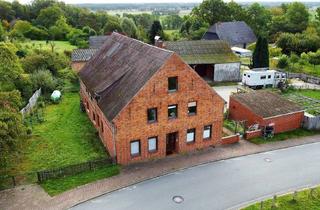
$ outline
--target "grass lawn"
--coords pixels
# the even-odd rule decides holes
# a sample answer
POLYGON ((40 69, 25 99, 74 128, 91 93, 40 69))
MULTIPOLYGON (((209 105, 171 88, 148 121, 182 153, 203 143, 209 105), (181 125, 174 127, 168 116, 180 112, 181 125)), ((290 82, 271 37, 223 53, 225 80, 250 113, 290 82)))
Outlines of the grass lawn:
MULTIPOLYGON (((51 52, 51 46, 48 42, 48 45, 45 40, 30 40, 32 41, 22 42, 20 43, 22 46, 28 49, 33 49, 50 50, 51 52)), ((77 47, 72 45, 67 41, 54 41, 55 46, 54 49, 57 52, 61 53, 65 51, 65 50, 70 51, 77 48, 77 47)))
MULTIPOLYGON (((276 208, 272 207, 272 199, 267 200, 263 202, 263 210, 277 209, 282 210, 303 210, 301 209, 308 210, 306 209, 315 210, 320 209, 320 187, 317 187, 313 193, 314 197, 310 195, 310 189, 298 192, 295 200, 293 200, 293 194, 289 194, 281 196, 278 197, 276 201, 276 208)), ((260 206, 260 202, 253 204, 245 208, 242 209, 244 210, 261 210, 260 206)))
POLYGON ((294 92, 302 95, 308 97, 313 98, 319 100, 320 100, 320 91, 318 90, 294 90, 296 91, 292 91, 294 92))
POLYGON ((301 128, 296 130, 282 133, 276 134, 273 138, 269 139, 266 139, 266 140, 262 137, 255 138, 250 140, 249 141, 256 144, 263 144, 272 142, 281 141, 294 138, 298 138, 308 136, 319 134, 320 134, 320 131, 311 131, 304 129, 301 128))
POLYGON ((106 157, 106 152, 100 140, 96 134, 96 130, 95 129, 89 120, 86 114, 81 112, 79 103, 80 99, 78 93, 65 93, 62 97, 62 101, 58 104, 47 105, 44 110, 44 122, 35 124, 33 126, 33 133, 31 138, 25 140, 21 150, 24 152, 19 157, 19 159, 13 159, 17 161, 12 164, 11 172, 15 174, 48 169, 57 168, 68 165, 84 162, 95 159, 106 157))
POLYGON ((76 187, 82 185, 101 179, 113 176, 119 174, 121 168, 117 165, 110 165, 98 169, 94 171, 91 171, 85 172, 75 175, 62 178, 48 180, 45 182, 41 184, 41 185, 49 195, 53 196, 68 190, 76 187))

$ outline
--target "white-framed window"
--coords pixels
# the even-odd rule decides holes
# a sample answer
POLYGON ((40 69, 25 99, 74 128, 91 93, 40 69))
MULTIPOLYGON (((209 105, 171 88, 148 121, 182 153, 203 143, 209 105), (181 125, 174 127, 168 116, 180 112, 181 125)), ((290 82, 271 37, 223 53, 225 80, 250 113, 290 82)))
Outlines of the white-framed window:
POLYGON ((189 102, 188 105, 188 115, 196 115, 197 111, 197 102, 189 102))
POLYGON ((133 140, 135 141, 131 141, 130 144, 130 152, 131 156, 139 156, 140 154, 140 140, 133 140))
POLYGON ((149 138, 148 139, 148 150, 149 152, 153 152, 157 151, 157 137, 151 137, 149 138))
POLYGON ((187 132, 187 140, 186 138, 187 143, 190 143, 195 141, 195 128, 191 129, 188 129, 187 132))
POLYGON ((212 129, 212 125, 206 125, 205 127, 204 125, 203 135, 203 139, 207 139, 211 138, 212 129))
POLYGON ((177 105, 169 105, 168 108, 168 118, 171 119, 177 118, 178 114, 178 112, 177 105))

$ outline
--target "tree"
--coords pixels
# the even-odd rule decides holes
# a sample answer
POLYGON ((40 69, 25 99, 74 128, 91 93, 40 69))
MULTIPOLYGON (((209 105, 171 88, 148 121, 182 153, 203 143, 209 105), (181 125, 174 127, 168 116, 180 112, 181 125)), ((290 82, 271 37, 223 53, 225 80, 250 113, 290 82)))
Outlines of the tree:
POLYGON ((137 28, 133 20, 126 17, 122 19, 121 23, 121 27, 124 32, 129 36, 133 38, 137 38, 137 28))
POLYGON ((247 10, 242 7, 242 6, 238 4, 234 1, 230 1, 227 5, 229 12, 231 22, 232 21, 243 21, 248 22, 249 20, 249 16, 247 10))
POLYGON ((285 14, 285 16, 288 22, 288 27, 290 31, 291 32, 296 33, 304 31, 307 28, 309 19, 309 14, 308 10, 304 4, 303 3, 295 2, 290 4, 289 3, 287 11, 285 14))
POLYGON ((253 66, 254 68, 258 68, 269 67, 269 57, 268 42, 266 38, 264 37, 259 36, 257 41, 255 49, 253 53, 253 66))
POLYGON ((3 41, 5 38, 5 31, 2 25, 1 19, 0 21, 0 41, 3 41))
POLYGON ((169 15, 164 17, 162 23, 165 29, 169 29, 171 30, 180 28, 182 23, 183 23, 183 18, 178 15, 169 15))
POLYGON ((282 55, 279 59, 277 65, 277 67, 282 69, 286 68, 289 64, 288 60, 288 56, 284 55, 282 55))
POLYGON ((312 52, 308 53, 309 59, 309 63, 313 65, 314 65, 314 70, 316 66, 316 65, 320 65, 320 50, 316 51, 318 52, 312 52))
POLYGON ((66 35, 71 31, 71 27, 72 26, 68 25, 66 18, 64 16, 60 16, 58 20, 56 21, 55 25, 50 27, 49 32, 50 35, 52 40, 64 40, 66 39, 66 35))
POLYGON ((118 18, 112 17, 114 18, 110 18, 104 27, 104 32, 107 33, 111 33, 115 31, 120 32, 122 32, 123 31, 121 27, 120 22, 118 18))
POLYGON ((149 39, 149 42, 153 44, 154 44, 155 40, 154 41, 155 36, 159 36, 163 38, 164 38, 164 35, 162 27, 160 23, 161 22, 157 20, 155 21, 154 21, 152 25, 148 35, 149 39))
POLYGON ((320 8, 319 6, 316 10, 316 18, 319 22, 320 20, 320 8))
POLYGON ((39 25, 43 26, 47 28, 49 28, 55 24, 59 19, 62 16, 64 16, 62 9, 61 9, 57 6, 52 6, 41 10, 37 18, 36 19, 36 23, 39 25))
POLYGON ((226 3, 221 0, 205 0, 197 7, 193 8, 191 15, 193 15, 208 23, 212 25, 218 22, 229 21, 230 19, 230 15, 228 7, 226 3))
POLYGON ((17 49, 12 45, 13 44, 0 42, 0 76, 1 74, 0 81, 0 90, 5 91, 10 91, 14 89, 14 84, 18 78, 21 73, 23 73, 18 57, 17 58, 16 53, 17 49))
POLYGON ((8 161, 8 154, 13 150, 14 150, 20 136, 24 135, 25 130, 22 122, 21 115, 19 112, 19 109, 21 105, 21 99, 19 91, 15 90, 10 92, 0 92, 0 166, 5 167, 8 161))
POLYGON ((13 11, 10 3, 6 1, 0 1, 0 19, 9 20, 7 21, 12 21, 14 18, 14 11, 13 11))
POLYGON ((41 88, 44 93, 50 93, 56 88, 57 84, 58 84, 56 79, 53 76, 50 71, 44 69, 36 71, 32 74, 31 75, 31 79, 33 86, 34 84, 35 89, 37 89, 41 88))
POLYGON ((19 20, 14 24, 13 28, 9 34, 10 37, 13 38, 18 38, 16 39, 24 38, 27 33, 31 30, 32 26, 30 22, 26 21, 19 20))
POLYGON ((267 35, 270 28, 271 21, 272 17, 270 11, 268 10, 264 7, 257 3, 253 3, 248 9, 248 15, 250 18, 248 23, 251 27, 257 36, 265 36, 267 35))

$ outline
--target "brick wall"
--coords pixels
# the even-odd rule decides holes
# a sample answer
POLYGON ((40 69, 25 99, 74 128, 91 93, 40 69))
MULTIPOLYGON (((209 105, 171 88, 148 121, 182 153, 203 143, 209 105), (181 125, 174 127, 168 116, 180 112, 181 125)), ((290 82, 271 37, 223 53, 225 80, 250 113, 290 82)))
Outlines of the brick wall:
POLYGON ((229 110, 229 118, 237 121, 246 120, 246 126, 248 127, 254 124, 259 124, 260 127, 268 125, 272 123, 274 123, 274 128, 275 133, 279 133, 294 130, 301 127, 303 121, 304 113, 303 111, 295 113, 288 114, 280 116, 276 116, 271 118, 265 118, 265 119, 260 116, 259 116, 252 112, 249 108, 244 105, 240 103, 232 97, 230 97, 229 110))
POLYGON ((109 155, 113 158, 116 156, 113 132, 113 127, 112 123, 107 120, 95 101, 96 100, 92 100, 87 91, 85 86, 81 81, 80 84, 80 94, 82 102, 85 107, 85 109, 89 118, 97 130, 102 141, 102 142, 108 151, 109 155))
POLYGON ((240 141, 240 134, 237 134, 235 135, 223 137, 221 143, 222 145, 226 145, 236 143, 240 141))
POLYGON ((150 80, 118 116, 115 120, 116 132, 117 162, 124 164, 147 159, 166 157, 166 134, 173 132, 178 132, 178 138, 176 144, 176 152, 187 152, 199 148, 208 147, 220 143, 222 130, 224 101, 202 80, 198 74, 182 61, 177 55, 173 55, 162 68, 150 80), (141 148, 141 154, 137 157, 131 157, 130 152, 130 142, 133 140, 140 140, 141 148), (158 122, 150 124, 147 121, 147 109, 156 107, 158 111, 158 122), (168 93, 168 77, 174 77, 178 76, 178 91, 172 93, 168 93), (158 136, 158 150, 152 153, 148 152, 148 137, 158 136), (168 105, 178 104, 178 119, 168 119, 168 105), (196 128, 196 138, 194 143, 188 145, 186 142, 187 129, 196 128), (188 112, 187 104, 192 101, 197 101, 197 114, 193 116, 188 116, 188 112), (205 140, 202 138, 204 125, 212 125, 212 134, 211 138, 205 140))
POLYGON ((71 65, 72 69, 76 72, 79 72, 86 63, 87 62, 72 62, 71 65))
POLYGON ((262 136, 262 132, 259 128, 259 130, 251 131, 246 131, 244 135, 244 137, 247 141, 248 140, 258 137, 262 136))

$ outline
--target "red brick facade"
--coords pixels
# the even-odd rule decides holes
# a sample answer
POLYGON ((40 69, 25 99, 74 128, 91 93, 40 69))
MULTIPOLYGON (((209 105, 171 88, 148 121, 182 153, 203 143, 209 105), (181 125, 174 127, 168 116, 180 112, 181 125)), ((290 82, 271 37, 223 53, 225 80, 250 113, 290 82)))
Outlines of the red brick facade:
POLYGON ((112 157, 116 157, 117 163, 123 164, 150 159, 165 157, 167 149, 166 142, 167 134, 177 132, 177 136, 174 151, 178 153, 185 152, 214 145, 221 144, 224 100, 218 94, 214 92, 198 74, 182 61, 180 57, 174 54, 167 61, 115 118, 112 122, 108 122, 94 100, 91 100, 86 90, 85 86, 81 82, 81 97, 85 106, 89 105, 87 113, 97 129, 104 144, 112 157), (175 92, 168 92, 168 77, 178 77, 178 90, 175 92), (131 156, 130 148, 130 142, 140 140, 140 154, 136 156, 131 156), (147 118, 147 110, 150 108, 157 108, 157 121, 153 123, 148 123, 147 118), (168 106, 174 104, 178 106, 178 117, 175 119, 168 119, 168 106), (148 138, 157 136, 157 151, 148 152, 148 138), (197 106, 197 111, 196 115, 188 116, 188 102, 196 102, 197 106), (187 129, 195 129, 195 141, 192 143, 186 143, 187 129), (211 137, 207 139, 203 139, 204 126, 212 125, 211 133, 211 137))
POLYGON ((235 135, 223 137, 222 140, 221 144, 224 145, 226 145, 236 143, 240 141, 240 134, 235 134, 235 135))
POLYGON ((277 133, 285 132, 287 131, 294 130, 301 127, 303 121, 304 113, 303 111, 293 113, 289 113, 284 115, 276 116, 268 118, 264 118, 254 113, 247 107, 233 98, 234 97, 230 97, 229 108, 229 118, 233 120, 240 121, 245 120, 246 122, 246 126, 248 127, 254 124, 259 124, 260 128, 261 127, 274 123, 274 132, 277 133))
POLYGON ((76 72, 79 72, 86 63, 88 61, 73 61, 71 64, 72 69, 76 72))

